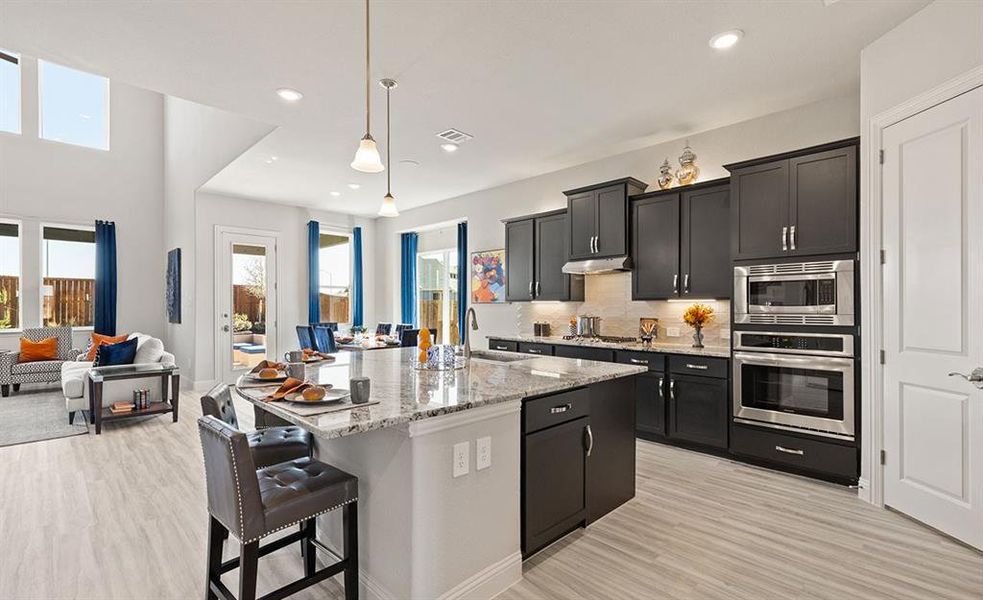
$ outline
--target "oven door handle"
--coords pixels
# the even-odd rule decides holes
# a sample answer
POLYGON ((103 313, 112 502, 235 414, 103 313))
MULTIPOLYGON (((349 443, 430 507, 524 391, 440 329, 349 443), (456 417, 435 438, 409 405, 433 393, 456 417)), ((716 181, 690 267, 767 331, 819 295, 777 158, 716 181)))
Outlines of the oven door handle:
POLYGON ((827 369, 844 370, 854 368, 854 358, 833 357, 814 355, 796 355, 749 352, 734 352, 733 357, 737 365, 747 365, 803 367, 817 369, 827 369))

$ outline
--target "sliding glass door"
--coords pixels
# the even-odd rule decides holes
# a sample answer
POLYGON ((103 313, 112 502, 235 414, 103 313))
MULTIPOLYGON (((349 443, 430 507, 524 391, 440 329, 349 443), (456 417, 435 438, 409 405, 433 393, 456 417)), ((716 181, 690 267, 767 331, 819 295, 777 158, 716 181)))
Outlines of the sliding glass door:
POLYGON ((459 338, 457 290, 458 286, 457 251, 453 249, 418 253, 417 278, 417 290, 419 325, 430 330, 434 337, 434 343, 445 344, 459 344, 459 338))

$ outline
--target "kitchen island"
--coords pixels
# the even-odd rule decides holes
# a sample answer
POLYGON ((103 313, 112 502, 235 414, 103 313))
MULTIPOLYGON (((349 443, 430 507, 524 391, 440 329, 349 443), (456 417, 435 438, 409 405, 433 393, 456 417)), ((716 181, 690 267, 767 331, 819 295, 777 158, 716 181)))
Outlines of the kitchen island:
MULTIPOLYGON (((281 405, 239 395, 263 409, 314 434, 316 458, 359 476, 360 582, 366 598, 491 598, 520 579, 522 554, 530 554, 573 529, 596 520, 634 495, 634 376, 645 371, 642 367, 582 360, 478 351, 465 369, 440 373, 413 369, 414 348, 336 354, 336 361, 308 366, 308 380, 347 389, 350 377, 365 376, 371 378, 371 400, 379 403, 303 418, 281 405)), ((331 513, 319 520, 319 536, 328 546, 340 547, 340 524, 331 513)))

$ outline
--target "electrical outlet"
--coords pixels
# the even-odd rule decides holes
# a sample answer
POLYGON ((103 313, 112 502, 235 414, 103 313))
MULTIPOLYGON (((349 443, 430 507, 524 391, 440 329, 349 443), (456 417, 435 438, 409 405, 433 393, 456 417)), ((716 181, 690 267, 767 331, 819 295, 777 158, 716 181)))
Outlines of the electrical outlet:
POLYGON ((728 328, 721 328, 720 333, 720 338, 723 339, 730 339, 731 335, 731 330, 728 328))
POLYGON ((667 333, 667 337, 679 337, 680 335, 680 329, 677 327, 667 327, 666 331, 667 333))
POLYGON ((469 474, 470 460, 470 442, 466 441, 458 443, 453 446, 453 477, 455 478, 469 474))
POLYGON ((476 470, 482 470, 491 466, 491 437, 489 436, 476 439, 476 470))

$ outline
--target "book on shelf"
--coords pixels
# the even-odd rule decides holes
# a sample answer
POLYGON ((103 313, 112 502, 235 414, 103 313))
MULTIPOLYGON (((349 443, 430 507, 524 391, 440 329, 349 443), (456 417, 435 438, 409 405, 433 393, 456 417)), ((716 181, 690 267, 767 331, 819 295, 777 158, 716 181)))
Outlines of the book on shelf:
POLYGON ((110 407, 110 411, 113 413, 124 413, 133 411, 134 407, 133 403, 125 402, 114 402, 110 407))

